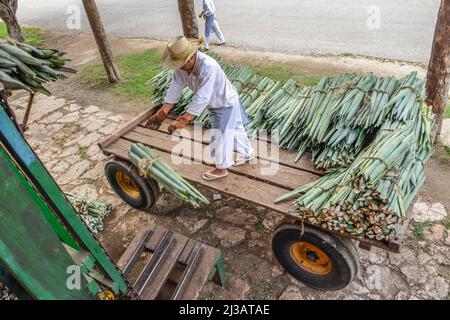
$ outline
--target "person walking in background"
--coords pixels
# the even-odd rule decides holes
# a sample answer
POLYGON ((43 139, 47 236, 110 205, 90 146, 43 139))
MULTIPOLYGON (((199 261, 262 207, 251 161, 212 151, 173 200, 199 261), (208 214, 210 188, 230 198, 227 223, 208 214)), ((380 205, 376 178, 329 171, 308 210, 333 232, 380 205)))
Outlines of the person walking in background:
POLYGON ((203 0, 203 10, 198 17, 205 19, 205 48, 209 50, 209 45, 211 33, 214 32, 219 40, 218 46, 225 44, 225 40, 218 23, 216 17, 216 9, 213 0, 203 0))

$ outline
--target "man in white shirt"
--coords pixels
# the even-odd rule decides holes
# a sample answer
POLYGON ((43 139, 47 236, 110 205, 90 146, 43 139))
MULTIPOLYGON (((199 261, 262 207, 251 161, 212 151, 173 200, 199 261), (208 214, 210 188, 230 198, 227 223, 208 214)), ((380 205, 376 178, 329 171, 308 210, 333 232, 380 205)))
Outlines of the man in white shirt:
POLYGON ((194 97, 185 114, 179 117, 169 128, 170 133, 187 125, 194 117, 200 115, 206 108, 211 116, 212 123, 211 127, 211 155, 214 159, 216 168, 201 175, 206 180, 214 180, 228 176, 228 168, 234 165, 239 165, 252 160, 254 151, 247 136, 244 126, 248 123, 248 119, 242 106, 237 92, 228 79, 216 60, 198 51, 203 40, 189 40, 182 36, 170 41, 164 53, 164 66, 175 70, 171 84, 165 98, 165 103, 159 111, 148 120, 147 125, 154 128, 159 127, 168 116, 169 112, 178 99, 183 89, 187 86, 194 92, 194 97), (237 158, 233 161, 234 149, 238 153, 237 158))
POLYGON ((205 48, 209 50, 209 44, 211 33, 214 32, 219 40, 219 45, 225 44, 225 40, 218 23, 216 17, 216 9, 213 0, 203 0, 203 10, 198 17, 205 19, 205 40, 206 38, 205 48))

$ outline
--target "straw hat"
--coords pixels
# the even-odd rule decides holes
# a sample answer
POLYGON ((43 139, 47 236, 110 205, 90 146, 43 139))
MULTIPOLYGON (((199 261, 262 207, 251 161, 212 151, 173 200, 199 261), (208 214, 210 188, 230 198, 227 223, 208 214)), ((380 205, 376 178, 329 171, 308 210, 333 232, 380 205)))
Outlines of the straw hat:
POLYGON ((168 42, 167 47, 163 55, 163 62, 166 67, 170 69, 177 69, 182 67, 199 49, 204 42, 204 40, 201 36, 199 39, 189 39, 183 36, 180 36, 174 39, 173 39, 168 42))

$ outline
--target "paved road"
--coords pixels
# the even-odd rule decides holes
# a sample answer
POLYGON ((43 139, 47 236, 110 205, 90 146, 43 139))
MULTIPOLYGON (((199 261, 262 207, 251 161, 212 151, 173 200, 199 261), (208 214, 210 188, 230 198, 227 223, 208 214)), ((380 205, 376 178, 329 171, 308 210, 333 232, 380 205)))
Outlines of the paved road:
MULTIPOLYGON (((440 0, 249 0, 216 0, 219 21, 227 39, 230 44, 252 49, 307 54, 335 54, 350 53, 427 63, 429 57, 438 7, 440 0)), ((176 0, 97 0, 108 33, 115 35, 161 39, 166 39, 182 33, 181 25, 179 20, 176 0)), ((22 22, 67 31, 68 10, 72 10, 74 5, 82 9, 81 0, 20 0, 19 5, 19 18, 22 22)), ((81 31, 89 31, 89 26, 83 14, 81 21, 81 31)), ((197 12, 201 10, 201 0, 196 0, 197 12)))

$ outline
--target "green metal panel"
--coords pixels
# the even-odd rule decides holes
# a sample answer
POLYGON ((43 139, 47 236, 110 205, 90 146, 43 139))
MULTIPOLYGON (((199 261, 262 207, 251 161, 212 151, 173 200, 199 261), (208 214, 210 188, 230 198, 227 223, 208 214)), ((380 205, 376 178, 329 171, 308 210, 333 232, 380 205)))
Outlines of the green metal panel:
POLYGON ((123 293, 127 293, 127 285, 119 271, 95 239, 72 207, 63 193, 24 139, 14 124, 8 116, 3 107, 0 107, 0 136, 8 146, 9 150, 14 153, 23 166, 21 169, 25 171, 30 179, 33 179, 33 184, 39 189, 45 192, 43 195, 55 208, 54 212, 64 224, 71 232, 73 236, 77 238, 79 243, 95 257, 101 267, 118 286, 119 290, 123 293))
POLYGON ((35 191, 3 149, 0 149, 0 264, 4 266, 33 298, 38 299, 92 299, 96 297, 89 292, 89 284, 83 276, 79 277, 80 288, 70 289, 66 285, 68 277, 67 267, 77 265, 66 250, 50 224, 46 220, 42 211, 48 209, 40 198, 36 199, 35 191))
MULTIPOLYGON (((36 192, 32 192, 30 195, 37 205, 47 221, 52 227, 60 239, 68 245, 75 249, 80 249, 79 245, 72 236, 71 236, 58 219, 39 196, 36 192)), ((2 152, 6 155, 6 154, 1 143, 0 144, 0 148, 2 152)))
POLYGON ((31 297, 24 289, 1 264, 0 265, 0 281, 1 281, 7 286, 9 290, 13 292, 16 297, 21 300, 29 300, 33 299, 31 297))

